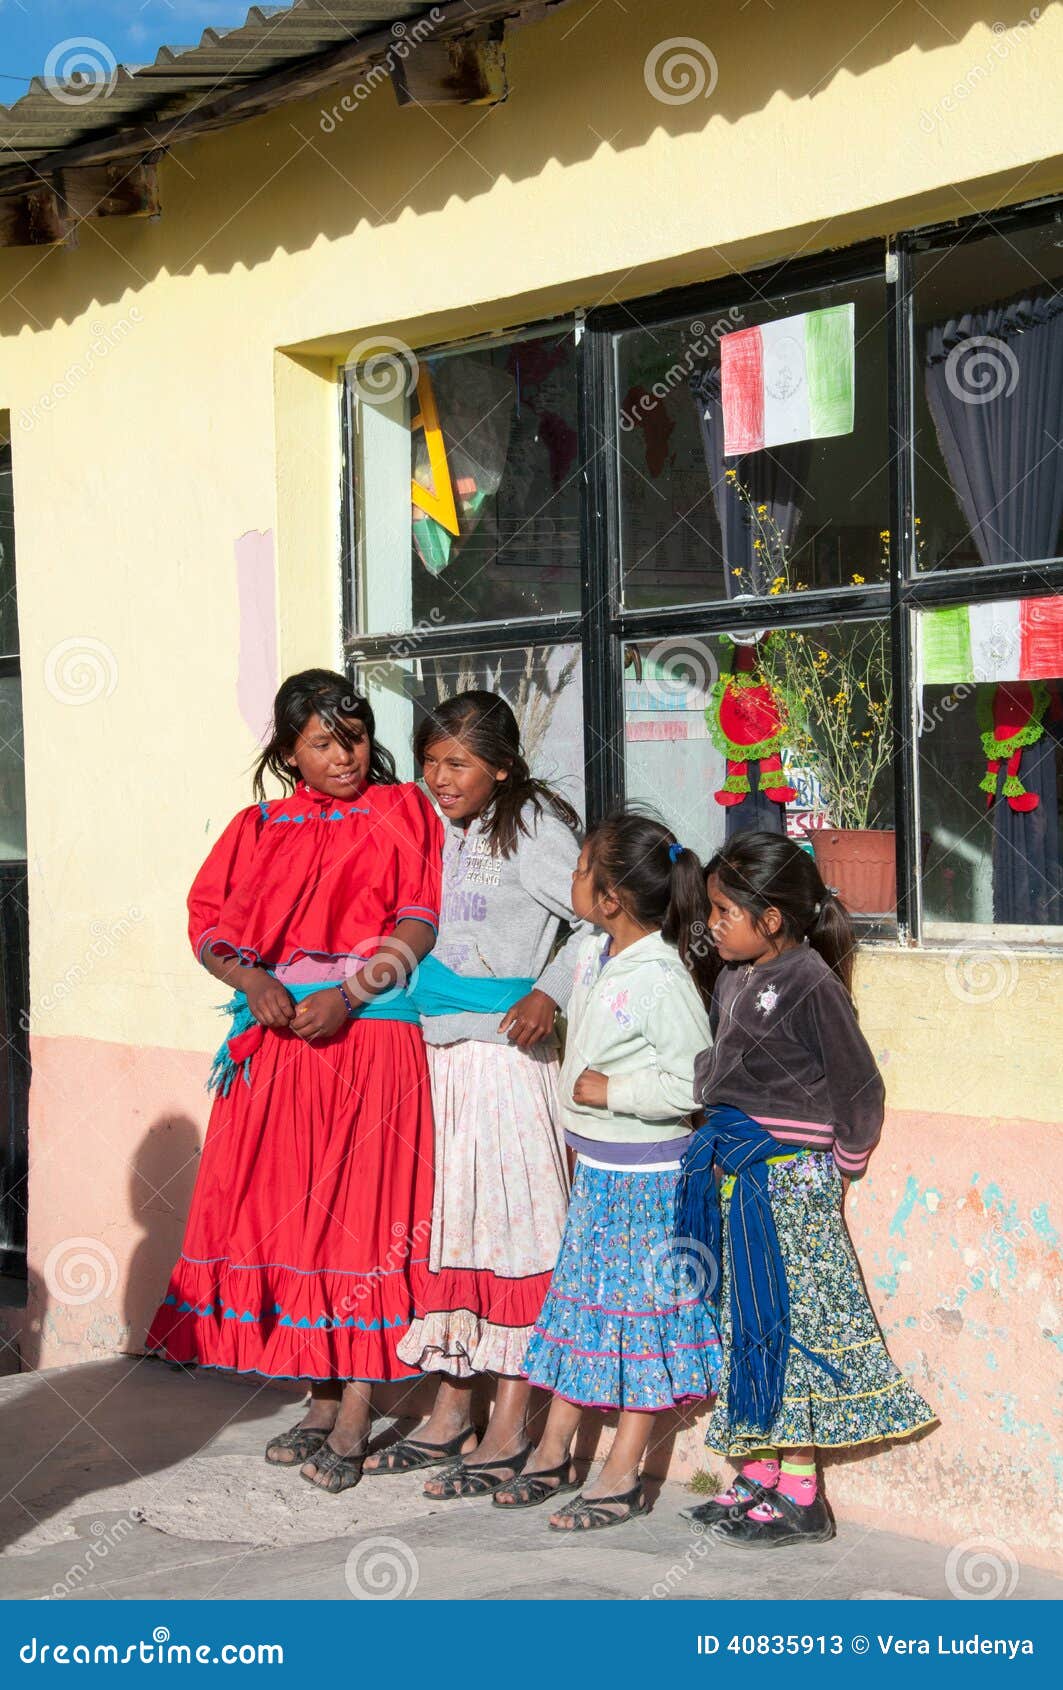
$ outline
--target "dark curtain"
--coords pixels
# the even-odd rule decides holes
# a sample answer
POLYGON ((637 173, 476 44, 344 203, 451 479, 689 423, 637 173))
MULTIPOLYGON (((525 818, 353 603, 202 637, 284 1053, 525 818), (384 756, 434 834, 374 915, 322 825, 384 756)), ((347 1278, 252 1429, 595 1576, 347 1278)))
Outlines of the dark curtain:
MULTIPOLYGON (((722 538, 725 592, 729 599, 741 593, 766 596, 773 574, 770 560, 753 548, 754 534, 746 505, 726 479, 726 470, 733 469, 757 506, 763 504, 786 544, 791 546, 801 522, 803 498, 811 460, 812 442, 801 442, 725 459, 719 366, 694 373, 690 384, 697 410, 710 486, 722 538), (740 578, 732 575, 735 568, 743 570, 740 578)), ((753 829, 781 832, 785 831, 785 808, 759 792, 759 762, 749 763, 751 790, 742 803, 727 809, 725 838, 753 829)))
MULTIPOLYGON (((1035 561, 1055 554, 1063 507, 1063 297, 1046 292, 1023 295, 978 313, 968 313, 929 328, 925 356, 926 392, 940 447, 954 489, 982 561, 991 564, 1035 561)), ((1045 738, 1024 752, 1019 778, 1041 801, 1031 813, 1017 813, 998 795, 991 809, 994 920, 1003 923, 1057 924, 1063 919, 1054 723, 1046 719, 1045 738)))

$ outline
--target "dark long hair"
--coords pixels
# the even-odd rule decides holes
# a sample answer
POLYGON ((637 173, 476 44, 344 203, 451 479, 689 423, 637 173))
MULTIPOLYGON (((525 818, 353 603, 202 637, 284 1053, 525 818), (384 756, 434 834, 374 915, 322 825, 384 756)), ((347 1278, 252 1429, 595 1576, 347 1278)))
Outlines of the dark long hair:
POLYGON ((707 1009, 720 964, 709 938, 709 910, 702 862, 692 850, 680 846, 675 834, 657 819, 630 810, 613 813, 594 825, 587 837, 592 882, 599 895, 614 894, 632 919, 649 928, 659 928, 664 938, 676 946, 707 1009))
POLYGON ((348 750, 353 746, 354 737, 348 724, 355 721, 363 724, 370 740, 369 783, 385 785, 396 783, 396 766, 392 754, 375 740, 375 718, 368 701, 356 692, 343 675, 324 669, 310 669, 288 677, 279 689, 274 702, 271 734, 254 769, 254 794, 257 799, 265 798, 264 777, 268 770, 279 780, 286 792, 293 790, 300 777, 284 760, 291 755, 309 719, 316 714, 332 735, 348 750))
POLYGON ((442 702, 420 724, 414 737, 414 755, 421 765, 430 746, 442 739, 455 738, 492 771, 507 769, 507 780, 496 783, 494 794, 481 815, 492 852, 508 857, 516 847, 518 831, 531 835, 521 812, 530 804, 538 817, 546 807, 574 832, 580 830, 580 819, 574 809, 552 788, 532 776, 521 749, 518 722, 505 698, 488 691, 468 690, 442 702))
POLYGON ((776 908, 782 919, 782 934, 799 943, 807 939, 850 992, 855 938, 850 917, 831 889, 826 886, 813 857, 785 835, 752 830, 738 834, 708 863, 707 876, 715 875, 732 901, 750 914, 758 931, 764 932, 763 921, 766 910, 776 908))

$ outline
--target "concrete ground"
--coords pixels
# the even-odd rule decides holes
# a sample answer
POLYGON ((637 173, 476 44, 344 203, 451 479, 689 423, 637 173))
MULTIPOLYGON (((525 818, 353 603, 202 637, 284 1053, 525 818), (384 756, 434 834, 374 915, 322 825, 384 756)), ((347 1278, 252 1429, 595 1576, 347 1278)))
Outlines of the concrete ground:
MULTIPOLYGON (((300 1389, 202 1372, 181 1373, 153 1360, 118 1359, 0 1380, 0 1596, 57 1599, 210 1598, 337 1599, 402 1595, 425 1599, 557 1599, 856 1598, 949 1597, 948 1549, 844 1524, 833 1543, 764 1557, 714 1544, 679 1516, 693 1498, 683 1485, 663 1485, 647 1518, 594 1538, 560 1538, 547 1530, 546 1508, 505 1515, 486 1501, 432 1502, 422 1496, 419 1476, 368 1480, 339 1499, 321 1495, 292 1472, 277 1471, 261 1459, 266 1439, 297 1420, 300 1389)), ((1019 1599, 1063 1597, 1063 1581, 1027 1567, 1008 1568, 1000 1592, 1019 1599)))

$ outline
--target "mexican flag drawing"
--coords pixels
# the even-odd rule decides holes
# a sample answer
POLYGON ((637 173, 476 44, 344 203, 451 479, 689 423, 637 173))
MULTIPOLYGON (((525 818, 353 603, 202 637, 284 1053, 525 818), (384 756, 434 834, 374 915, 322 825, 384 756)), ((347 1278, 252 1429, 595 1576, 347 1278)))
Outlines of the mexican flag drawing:
POLYGON ((731 457, 791 442, 850 434, 854 425, 854 304, 848 303, 775 320, 721 337, 721 400, 724 428, 724 456, 731 457))

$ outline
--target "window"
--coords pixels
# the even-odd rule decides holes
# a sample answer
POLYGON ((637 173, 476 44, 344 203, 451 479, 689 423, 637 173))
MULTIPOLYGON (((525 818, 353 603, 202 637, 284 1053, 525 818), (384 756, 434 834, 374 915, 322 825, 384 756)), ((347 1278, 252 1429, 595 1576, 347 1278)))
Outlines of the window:
POLYGON ((703 857, 744 825, 784 829, 815 854, 867 932, 955 942, 958 935, 1063 940, 1063 765, 1063 236, 1063 203, 990 215, 622 305, 488 342, 418 353, 408 392, 381 405, 350 372, 349 651, 402 755, 421 711, 459 685, 490 685, 542 708, 565 673, 536 754, 569 773, 582 735, 589 814, 629 798, 654 805, 703 857), (434 501, 450 485, 449 529, 434 501))

